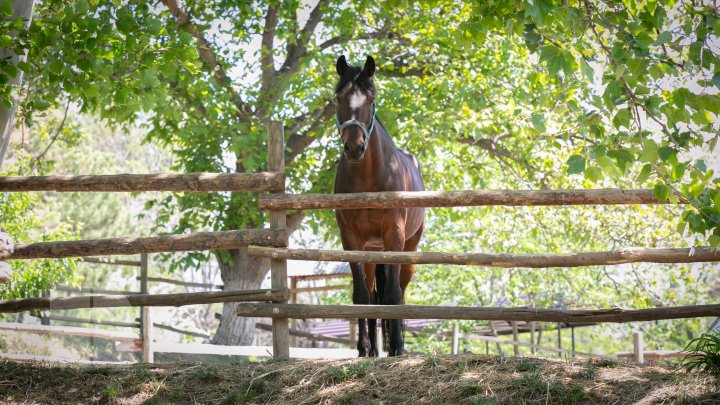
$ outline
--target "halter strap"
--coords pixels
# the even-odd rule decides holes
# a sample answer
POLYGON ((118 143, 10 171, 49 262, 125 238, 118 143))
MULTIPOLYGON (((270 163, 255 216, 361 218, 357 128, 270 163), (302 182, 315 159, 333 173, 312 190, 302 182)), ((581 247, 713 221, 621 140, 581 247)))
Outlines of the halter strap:
POLYGON ((358 126, 362 130, 364 137, 364 141, 366 145, 373 131, 376 115, 375 103, 373 101, 372 110, 372 114, 370 127, 368 128, 361 122, 354 119, 350 119, 342 123, 341 124, 336 114, 336 125, 338 129, 339 134, 342 135, 343 130, 348 127, 353 126, 358 126))

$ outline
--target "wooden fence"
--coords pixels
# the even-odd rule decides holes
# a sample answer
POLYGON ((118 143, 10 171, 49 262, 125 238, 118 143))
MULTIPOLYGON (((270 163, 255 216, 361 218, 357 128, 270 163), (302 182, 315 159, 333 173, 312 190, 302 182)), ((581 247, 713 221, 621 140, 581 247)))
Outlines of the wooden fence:
POLYGON ((119 255, 160 252, 228 249, 247 247, 253 255, 271 259, 271 290, 205 292, 188 294, 104 296, 61 298, 35 298, 0 302, 0 313, 40 309, 120 306, 185 305, 226 301, 254 303, 239 304, 237 312, 239 316, 266 316, 272 318, 273 356, 281 358, 290 357, 289 318, 418 318, 571 322, 621 322, 711 316, 720 316, 720 305, 642 309, 550 310, 519 308, 457 308, 402 305, 394 306, 307 306, 288 304, 287 259, 396 263, 438 263, 503 267, 569 267, 642 262, 680 263, 720 261, 720 253, 705 248, 683 249, 627 249, 614 252, 592 252, 568 254, 517 255, 501 254, 358 252, 304 251, 287 249, 286 210, 386 208, 395 207, 449 207, 495 205, 514 206, 660 204, 651 190, 602 189, 598 190, 478 191, 391 192, 332 195, 309 194, 303 195, 285 194, 284 139, 282 124, 272 121, 268 126, 269 173, 248 174, 211 174, 207 173, 95 176, 0 177, 0 192, 33 191, 79 191, 88 192, 171 191, 204 192, 225 191, 272 192, 260 197, 260 209, 270 210, 270 229, 252 229, 137 238, 119 238, 96 240, 18 244, 8 260, 103 255, 119 255))

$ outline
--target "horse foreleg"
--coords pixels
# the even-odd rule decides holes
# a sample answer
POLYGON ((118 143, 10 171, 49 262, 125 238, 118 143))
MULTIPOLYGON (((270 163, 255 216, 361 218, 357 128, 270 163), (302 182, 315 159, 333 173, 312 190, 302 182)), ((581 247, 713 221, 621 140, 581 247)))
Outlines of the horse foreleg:
MULTIPOLYGON (((376 264, 365 263, 364 266, 365 284, 370 294, 370 304, 376 304, 377 302, 376 298, 377 294, 375 284, 375 274, 376 264)), ((370 344, 369 357, 378 357, 379 353, 379 349, 377 343, 377 328, 376 319, 367 319, 368 329, 368 335, 370 344)))
MULTIPOLYGON (((402 304, 403 296, 400 286, 400 266, 396 264, 392 265, 386 265, 386 280, 385 291, 383 295, 383 305, 398 305, 402 304)), ((389 347, 388 356, 398 356, 403 354, 402 319, 393 319, 385 321, 389 324, 388 339, 389 337, 389 347)))
MULTIPOLYGON (((365 305, 370 304, 370 292, 367 287, 365 281, 365 275, 360 264, 356 263, 350 263, 353 281, 353 304, 358 304, 365 305)), ((361 317, 358 321, 358 339, 357 348, 359 353, 359 357, 364 357, 371 354, 371 344, 368 338, 368 331, 366 327, 366 320, 361 317)))

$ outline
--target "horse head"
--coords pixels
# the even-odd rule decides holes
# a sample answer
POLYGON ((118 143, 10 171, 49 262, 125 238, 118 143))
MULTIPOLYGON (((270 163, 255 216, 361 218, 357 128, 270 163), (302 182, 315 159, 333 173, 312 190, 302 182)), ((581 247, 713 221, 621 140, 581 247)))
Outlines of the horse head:
POLYGON ((375 71, 375 62, 373 58, 368 56, 363 68, 348 65, 344 55, 339 57, 336 63, 336 69, 340 78, 335 91, 337 105, 336 118, 338 130, 344 146, 344 154, 350 162, 358 162, 362 160, 368 147, 368 143, 375 128, 375 100, 376 92, 372 77, 375 71))

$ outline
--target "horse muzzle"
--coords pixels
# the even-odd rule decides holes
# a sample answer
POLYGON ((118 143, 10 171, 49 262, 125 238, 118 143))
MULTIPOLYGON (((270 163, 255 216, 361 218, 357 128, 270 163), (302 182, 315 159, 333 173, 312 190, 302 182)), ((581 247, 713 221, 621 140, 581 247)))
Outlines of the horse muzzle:
POLYGON ((367 147, 365 141, 359 145, 355 146, 350 146, 346 141, 344 144, 344 153, 349 162, 357 162, 361 161, 364 157, 367 147))

